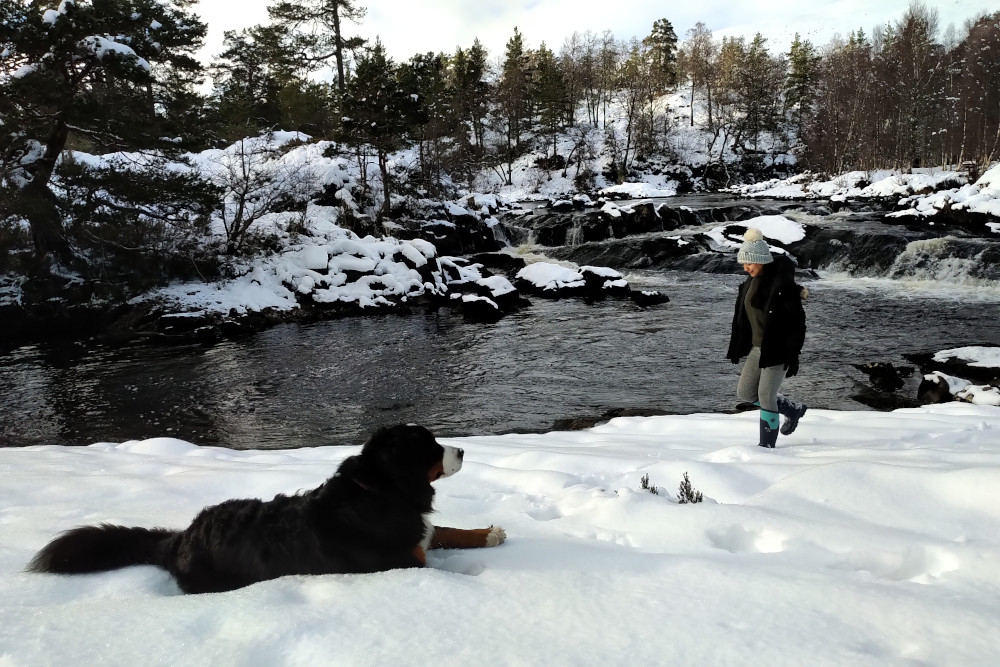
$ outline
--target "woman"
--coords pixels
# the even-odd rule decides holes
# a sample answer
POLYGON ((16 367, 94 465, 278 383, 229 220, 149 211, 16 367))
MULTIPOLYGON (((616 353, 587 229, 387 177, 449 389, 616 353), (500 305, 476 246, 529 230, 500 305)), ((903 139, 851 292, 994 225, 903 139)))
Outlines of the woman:
POLYGON ((734 364, 747 357, 740 376, 737 391, 738 399, 760 406, 760 447, 774 448, 779 430, 779 413, 786 418, 779 432, 787 435, 792 433, 807 409, 806 405, 791 401, 778 392, 783 379, 795 375, 798 369, 798 359, 805 337, 805 314, 801 303, 807 292, 794 282, 794 263, 782 253, 773 257, 760 229, 748 228, 736 259, 750 277, 740 286, 733 319, 731 339, 727 356, 734 364))

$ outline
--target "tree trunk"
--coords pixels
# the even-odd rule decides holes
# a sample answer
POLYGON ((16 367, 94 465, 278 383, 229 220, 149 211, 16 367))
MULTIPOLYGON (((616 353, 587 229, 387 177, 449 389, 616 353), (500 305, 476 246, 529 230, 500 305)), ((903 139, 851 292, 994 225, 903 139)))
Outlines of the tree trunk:
POLYGON ((714 126, 712 112, 712 87, 710 83, 706 83, 707 105, 708 119, 708 123, 710 131, 714 131, 714 126))
POLYGON ((390 197, 390 192, 388 166, 388 154, 379 150, 378 156, 379 166, 381 174, 383 189, 383 195, 384 199, 380 215, 383 219, 388 216, 391 210, 390 197))
POLYGON ((346 89, 346 85, 344 73, 343 42, 341 30, 339 11, 337 3, 332 3, 333 18, 334 26, 335 52, 335 56, 337 67, 337 77, 338 91, 340 100, 344 100, 346 89))
POLYGON ((695 87, 694 80, 692 77, 692 82, 689 102, 690 118, 690 127, 694 127, 694 105, 695 87))
POLYGON ((20 201, 22 209, 31 229, 31 233, 36 252, 40 256, 45 256, 53 253, 64 259, 69 256, 69 244, 62 230, 62 219, 55 202, 55 196, 49 188, 49 183, 54 172, 56 162, 65 147, 69 131, 67 124, 59 119, 49 138, 44 155, 36 162, 37 168, 32 176, 32 180, 21 190, 20 201))

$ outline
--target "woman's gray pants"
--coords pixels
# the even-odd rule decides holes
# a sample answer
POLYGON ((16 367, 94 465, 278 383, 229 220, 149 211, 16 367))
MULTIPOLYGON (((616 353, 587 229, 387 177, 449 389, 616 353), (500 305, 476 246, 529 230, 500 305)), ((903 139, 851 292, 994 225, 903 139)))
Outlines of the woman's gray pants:
POLYGON ((785 369, 783 363, 761 369, 759 363, 761 349, 755 346, 751 350, 745 362, 741 372, 737 388, 737 396, 740 401, 751 403, 759 403, 761 410, 777 415, 778 411, 777 400, 779 389, 785 375, 785 369))

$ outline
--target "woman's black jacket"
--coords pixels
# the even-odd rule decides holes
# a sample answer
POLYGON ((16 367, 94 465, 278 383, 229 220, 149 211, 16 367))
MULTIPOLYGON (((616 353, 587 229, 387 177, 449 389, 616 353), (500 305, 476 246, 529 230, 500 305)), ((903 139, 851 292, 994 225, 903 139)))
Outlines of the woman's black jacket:
MULTIPOLYGON (((794 282, 794 263, 784 255, 775 254, 773 263, 765 264, 760 285, 754 298, 766 314, 759 366, 764 368, 781 364, 786 366, 786 376, 796 375, 798 368, 798 358, 804 342, 806 326, 802 300, 804 290, 794 282)), ((745 296, 752 280, 749 276, 740 287, 736 302, 729 347, 726 357, 737 364, 752 349, 752 334, 750 322, 744 306, 745 296)))

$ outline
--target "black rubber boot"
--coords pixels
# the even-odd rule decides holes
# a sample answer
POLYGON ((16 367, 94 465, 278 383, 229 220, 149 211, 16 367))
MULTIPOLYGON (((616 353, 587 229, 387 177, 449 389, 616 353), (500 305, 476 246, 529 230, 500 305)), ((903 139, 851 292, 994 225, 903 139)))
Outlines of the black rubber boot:
POLYGON ((779 413, 786 418, 780 428, 781 435, 790 435, 796 428, 800 419, 807 412, 807 406, 803 403, 799 403, 792 401, 785 396, 779 394, 777 397, 777 405, 779 413))
POLYGON ((775 448, 775 446, 779 431, 778 426, 778 414, 763 410, 761 410, 761 419, 759 420, 760 438, 758 446, 768 448, 775 448))

